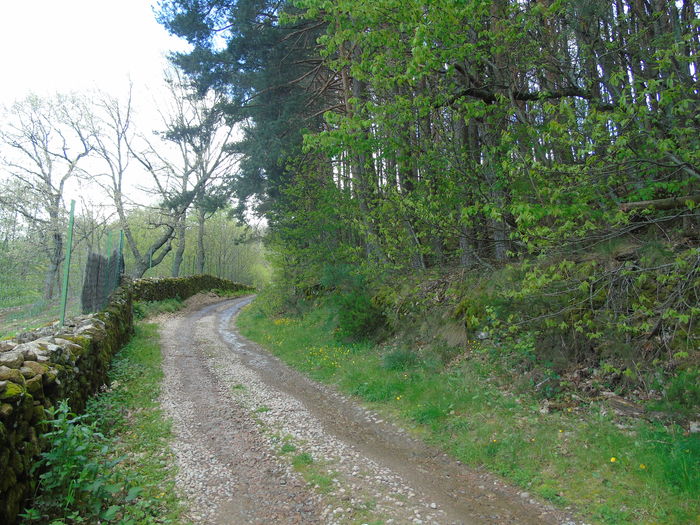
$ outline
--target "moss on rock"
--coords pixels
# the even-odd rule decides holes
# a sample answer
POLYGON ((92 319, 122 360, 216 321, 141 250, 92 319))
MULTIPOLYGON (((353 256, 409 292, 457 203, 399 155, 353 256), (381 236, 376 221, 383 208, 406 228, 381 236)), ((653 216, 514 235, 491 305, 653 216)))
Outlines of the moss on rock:
POLYGON ((15 401, 21 397, 26 391, 26 389, 18 384, 13 382, 8 382, 5 390, 0 396, 0 401, 9 402, 15 401))

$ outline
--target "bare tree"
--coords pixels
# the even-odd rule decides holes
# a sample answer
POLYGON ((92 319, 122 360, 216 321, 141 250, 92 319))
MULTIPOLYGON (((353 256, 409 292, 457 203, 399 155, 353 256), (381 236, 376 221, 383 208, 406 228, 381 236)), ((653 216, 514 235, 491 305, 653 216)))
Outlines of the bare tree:
MULTIPOLYGON (((105 170, 94 179, 108 194, 114 206, 129 249, 136 263, 132 273, 134 277, 141 277, 149 267, 158 266, 171 250, 171 243, 174 231, 173 221, 170 213, 162 212, 157 215, 161 218, 151 226, 161 229, 159 235, 144 251, 139 246, 128 219, 129 210, 134 206, 125 189, 127 172, 131 171, 134 157, 136 134, 134 128, 131 89, 124 101, 106 94, 98 93, 94 101, 95 113, 92 117, 90 124, 95 143, 95 154, 102 162, 105 170)), ((149 170, 159 191, 164 192, 164 185, 157 170, 149 170)))
MULTIPOLYGON (((134 129, 131 93, 122 101, 103 94, 97 96, 95 101, 96 113, 90 126, 95 137, 95 153, 103 162, 106 170, 96 178, 111 198, 125 234, 126 243, 136 262, 132 275, 140 278, 148 268, 159 265, 176 244, 173 272, 176 277, 179 273, 185 246, 185 221, 188 210, 196 201, 198 208, 205 205, 211 209, 211 194, 231 172, 234 156, 229 146, 233 128, 227 127, 218 109, 219 99, 212 95, 197 97, 186 85, 176 72, 169 72, 170 95, 167 106, 160 111, 165 131, 146 136, 134 129), (128 220, 129 213, 137 204, 129 200, 126 176, 139 169, 147 173, 151 180, 150 190, 158 201, 157 219, 150 224, 159 230, 159 234, 145 250, 139 246, 128 220)), ((219 201, 225 201, 218 191, 219 201)))
POLYGON ((5 110, 4 124, 0 130, 0 142, 4 150, 1 163, 8 175, 17 183, 19 191, 9 194, 0 194, 0 204, 20 215, 34 227, 43 231, 41 246, 49 261, 44 280, 43 295, 45 299, 52 299, 60 289, 59 274, 64 255, 63 231, 65 214, 64 194, 66 183, 79 172, 79 165, 91 153, 92 145, 87 123, 88 113, 82 100, 72 96, 58 95, 49 99, 31 96, 5 110))
POLYGON ((173 261, 172 276, 179 275, 185 249, 186 216, 190 205, 194 204, 199 218, 197 258, 201 269, 205 257, 202 238, 205 229, 200 225, 204 220, 228 201, 229 193, 225 189, 237 162, 237 156, 232 147, 234 127, 226 123, 221 107, 223 99, 212 91, 202 95, 198 94, 181 75, 178 70, 167 70, 166 81, 171 89, 167 107, 160 109, 165 131, 159 135, 170 145, 170 151, 149 141, 149 148, 137 157, 144 167, 162 181, 167 180, 173 184, 159 184, 159 190, 175 221, 175 234, 176 248, 173 261))

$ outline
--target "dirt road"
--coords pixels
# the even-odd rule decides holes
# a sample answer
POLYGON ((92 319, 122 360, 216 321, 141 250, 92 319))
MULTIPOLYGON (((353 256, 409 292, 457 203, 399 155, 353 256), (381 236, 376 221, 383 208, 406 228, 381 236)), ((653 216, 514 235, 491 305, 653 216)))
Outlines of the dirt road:
POLYGON ((189 518, 196 523, 228 525, 245 524, 340 523, 518 524, 575 524, 569 516, 539 503, 488 474, 473 471, 407 435, 402 429, 385 421, 356 402, 306 378, 236 332, 235 315, 252 298, 245 298, 194 306, 163 320, 161 332, 165 375, 161 404, 172 421, 175 437, 172 446, 179 464, 178 485, 190 503, 189 518), (306 480, 291 464, 306 472, 306 480))

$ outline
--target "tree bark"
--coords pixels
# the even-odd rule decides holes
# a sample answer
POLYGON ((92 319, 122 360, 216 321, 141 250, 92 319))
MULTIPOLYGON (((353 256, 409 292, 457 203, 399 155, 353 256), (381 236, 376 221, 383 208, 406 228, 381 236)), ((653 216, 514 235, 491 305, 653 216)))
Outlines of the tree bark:
POLYGON ((205 219, 206 219, 204 210, 198 210, 198 224, 197 247, 197 258, 196 262, 197 266, 197 274, 204 274, 205 260, 204 238, 205 234, 205 219))
POLYGON ((51 235, 51 245, 50 250, 49 265, 45 275, 43 299, 50 300, 60 293, 60 268, 63 252, 63 237, 58 231, 54 231, 51 235))
POLYGON ((172 277, 179 277, 181 264, 182 264, 186 241, 186 214, 183 213, 179 219, 176 228, 176 237, 177 247, 174 256, 172 270, 172 277))

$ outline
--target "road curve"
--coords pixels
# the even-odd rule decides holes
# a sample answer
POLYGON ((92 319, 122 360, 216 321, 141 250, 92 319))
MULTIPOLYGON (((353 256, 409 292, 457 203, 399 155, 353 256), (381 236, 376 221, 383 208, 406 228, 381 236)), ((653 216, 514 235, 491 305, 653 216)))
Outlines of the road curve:
POLYGON ((242 337, 235 328, 235 316, 253 297, 196 305, 161 321, 164 379, 161 404, 173 423, 173 448, 179 464, 178 487, 191 503, 188 518, 199 524, 328 523, 527 524, 574 524, 572 517, 532 499, 489 474, 472 470, 412 437, 397 426, 382 419, 353 400, 311 380, 281 362, 262 347, 242 337), (313 460, 308 484, 291 466, 291 458, 301 455, 305 463, 313 460))

